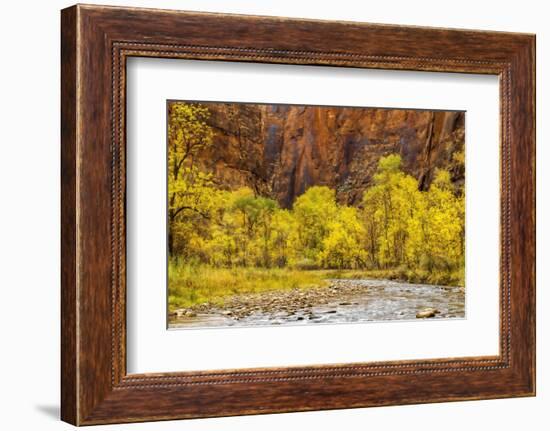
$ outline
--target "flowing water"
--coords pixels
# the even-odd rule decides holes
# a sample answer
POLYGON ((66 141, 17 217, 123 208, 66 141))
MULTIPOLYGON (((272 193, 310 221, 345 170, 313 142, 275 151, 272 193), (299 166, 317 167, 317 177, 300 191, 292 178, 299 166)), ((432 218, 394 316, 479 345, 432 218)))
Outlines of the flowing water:
POLYGON ((243 295, 243 299, 221 309, 215 308, 202 312, 198 312, 191 317, 182 317, 170 321, 169 328, 176 328, 281 325, 327 324, 418 319, 416 314, 428 308, 438 310, 433 318, 438 319, 465 318, 465 296, 463 288, 409 283, 387 280, 360 279, 362 280, 331 280, 331 287, 304 291, 294 291, 290 293, 272 293, 249 295, 243 295))

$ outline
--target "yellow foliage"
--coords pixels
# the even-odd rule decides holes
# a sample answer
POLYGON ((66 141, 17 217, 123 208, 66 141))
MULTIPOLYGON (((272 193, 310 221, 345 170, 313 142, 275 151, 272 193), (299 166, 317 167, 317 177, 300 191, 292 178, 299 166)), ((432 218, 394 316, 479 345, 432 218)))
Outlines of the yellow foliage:
MULTIPOLYGON (((218 268, 247 267, 276 268, 274 267, 344 269, 380 271, 400 268, 398 272, 414 278, 426 273, 426 279, 442 279, 441 274, 464 273, 464 198, 462 190, 455 191, 449 171, 436 170, 429 190, 421 191, 415 178, 402 172, 400 155, 392 154, 380 159, 373 185, 366 190, 358 208, 337 204, 335 191, 325 186, 312 186, 296 199, 292 209, 283 209, 271 198, 257 195, 247 187, 231 191, 219 189, 212 176, 201 164, 200 155, 212 145, 213 132, 207 124, 209 111, 200 104, 177 103, 169 106, 168 196, 169 250, 171 257, 183 261, 187 265, 207 265, 218 268)), ((463 163, 463 154, 455 154, 454 159, 463 163)))

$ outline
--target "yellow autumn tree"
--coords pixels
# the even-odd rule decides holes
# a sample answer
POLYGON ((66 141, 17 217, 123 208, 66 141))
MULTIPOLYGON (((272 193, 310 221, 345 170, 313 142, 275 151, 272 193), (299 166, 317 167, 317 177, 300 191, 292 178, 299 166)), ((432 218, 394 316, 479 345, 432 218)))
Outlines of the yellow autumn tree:
POLYGON ((313 262, 317 260, 317 256, 323 247, 323 242, 329 231, 329 225, 335 219, 338 210, 335 198, 335 191, 325 186, 313 186, 295 200, 293 207, 293 212, 298 224, 298 240, 297 244, 300 253, 304 259, 313 262))
POLYGON ((366 230, 359 218, 357 209, 352 207, 344 206, 340 207, 334 220, 328 223, 328 229, 326 237, 322 240, 322 249, 318 255, 318 261, 320 265, 326 268, 335 268, 339 269, 350 268, 354 269, 364 267, 367 256, 367 252, 364 248, 366 230))
POLYGON ((431 187, 427 192, 419 191, 417 180, 401 171, 401 160, 399 155, 390 155, 380 159, 378 168, 374 178, 375 184, 365 191, 362 202, 362 220, 366 230, 365 243, 368 266, 380 268, 406 268, 414 273, 418 271, 426 271, 427 277, 437 272, 439 277, 442 273, 463 272, 459 278, 463 279, 464 257, 464 196, 462 191, 455 192, 448 170, 436 170, 431 187))
POLYGON ((168 111, 168 224, 169 228, 168 239, 168 249, 171 256, 177 249, 180 255, 190 255, 188 248, 197 242, 201 242, 201 238, 197 234, 195 228, 201 221, 210 219, 210 213, 216 204, 216 198, 212 180, 212 174, 205 171, 198 165, 198 157, 202 151, 208 148, 212 143, 213 132, 206 122, 210 114, 208 109, 198 104, 177 102, 169 104, 168 111))
POLYGON ((464 257, 464 197, 454 195, 449 172, 442 170, 437 170, 432 184, 427 195, 427 218, 430 222, 426 224, 426 253, 427 259, 425 263, 431 270, 435 267, 448 270, 463 265, 464 257))
POLYGON ((284 209, 279 209, 273 214, 272 225, 272 230, 270 242, 271 260, 275 266, 280 267, 291 266, 295 264, 297 256, 297 249, 296 245, 298 240, 297 232, 299 227, 295 217, 291 211, 284 209))
POLYGON ((406 248, 409 237, 409 224, 411 219, 417 216, 417 212, 422 208, 422 195, 418 188, 418 183, 416 179, 401 170, 401 159, 399 155, 393 154, 380 159, 377 172, 374 177, 375 184, 364 193, 362 204, 363 208, 363 219, 369 233, 366 246, 369 256, 369 261, 377 267, 390 267, 399 265, 406 262, 407 258, 406 248))

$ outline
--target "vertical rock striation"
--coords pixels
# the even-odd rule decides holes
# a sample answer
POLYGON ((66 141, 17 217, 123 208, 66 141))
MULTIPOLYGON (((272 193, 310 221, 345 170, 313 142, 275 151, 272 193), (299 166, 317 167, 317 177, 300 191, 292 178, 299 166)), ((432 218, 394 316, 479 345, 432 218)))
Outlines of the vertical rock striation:
POLYGON ((464 180, 463 167, 455 162, 456 156, 464 151, 465 112, 341 107, 221 103, 205 103, 211 113, 208 123, 214 130, 214 145, 201 155, 201 161, 206 168, 212 171, 218 184, 229 189, 247 185, 259 194, 275 198, 283 207, 290 207, 296 198, 312 185, 325 185, 336 189, 338 202, 352 205, 359 202, 365 188, 371 185, 378 161, 381 157, 393 153, 400 153, 404 170, 418 179, 420 189, 429 188, 436 167, 451 170, 453 182, 459 186, 464 180))

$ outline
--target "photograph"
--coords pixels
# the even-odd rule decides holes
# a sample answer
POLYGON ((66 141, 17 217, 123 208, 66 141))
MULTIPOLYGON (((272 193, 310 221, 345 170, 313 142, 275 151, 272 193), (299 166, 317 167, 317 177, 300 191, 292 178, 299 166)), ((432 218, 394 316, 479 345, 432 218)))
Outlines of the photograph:
POLYGON ((168 327, 172 329, 218 327, 352 323, 384 321, 465 318, 465 111, 458 111, 168 100, 167 105, 167 237, 168 327))

